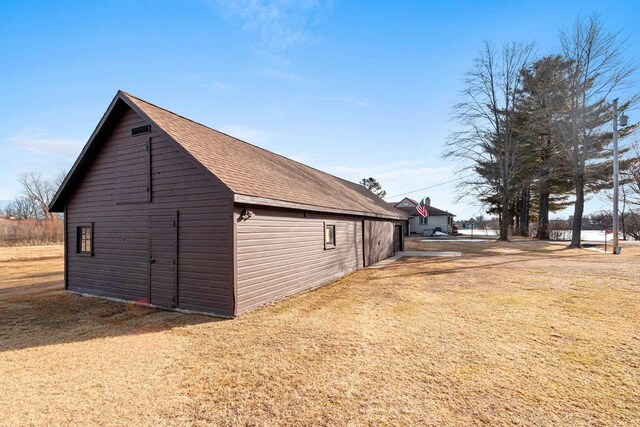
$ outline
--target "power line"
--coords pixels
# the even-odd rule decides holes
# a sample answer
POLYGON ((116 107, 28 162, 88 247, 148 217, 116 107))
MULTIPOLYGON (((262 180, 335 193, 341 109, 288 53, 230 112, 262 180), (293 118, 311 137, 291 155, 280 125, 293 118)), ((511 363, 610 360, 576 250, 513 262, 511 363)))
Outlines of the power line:
POLYGON ((457 178, 447 181, 436 184, 426 187, 418 189, 408 192, 391 196, 388 196, 385 198, 390 199, 396 197, 403 196, 417 192, 433 188, 463 179, 467 178, 468 177, 472 175, 467 175, 462 177, 457 178))

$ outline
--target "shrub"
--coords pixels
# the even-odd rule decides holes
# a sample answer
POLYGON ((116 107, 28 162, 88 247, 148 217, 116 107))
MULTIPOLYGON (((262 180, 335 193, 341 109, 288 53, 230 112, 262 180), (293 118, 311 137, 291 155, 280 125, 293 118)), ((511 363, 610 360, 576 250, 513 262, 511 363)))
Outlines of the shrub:
POLYGON ((0 219, 0 246, 18 246, 31 245, 54 244, 64 243, 64 225, 62 219, 56 218, 43 220, 35 219, 24 219, 20 220, 4 219, 0 219))

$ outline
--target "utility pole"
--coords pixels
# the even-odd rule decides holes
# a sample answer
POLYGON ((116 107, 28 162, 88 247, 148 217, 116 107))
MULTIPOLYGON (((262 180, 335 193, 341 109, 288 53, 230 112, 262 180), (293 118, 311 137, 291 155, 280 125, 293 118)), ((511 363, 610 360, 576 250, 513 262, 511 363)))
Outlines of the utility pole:
POLYGON ((618 212, 619 208, 618 206, 619 202, 619 163, 618 140, 618 114, 617 110, 618 104, 618 98, 614 99, 612 104, 613 134, 613 216, 612 220, 613 244, 613 254, 620 254, 619 239, 619 216, 618 212))

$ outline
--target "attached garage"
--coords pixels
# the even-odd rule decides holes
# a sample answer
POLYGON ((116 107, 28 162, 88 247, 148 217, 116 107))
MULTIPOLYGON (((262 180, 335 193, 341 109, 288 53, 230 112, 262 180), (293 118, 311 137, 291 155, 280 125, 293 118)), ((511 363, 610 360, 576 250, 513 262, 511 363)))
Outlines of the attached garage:
POLYGON ((361 186, 330 175, 201 125, 123 92, 118 92, 51 203, 52 212, 65 212, 65 287, 72 291, 163 307, 210 313, 229 317, 293 294, 319 286, 392 255, 402 247, 404 213, 390 206, 361 186))

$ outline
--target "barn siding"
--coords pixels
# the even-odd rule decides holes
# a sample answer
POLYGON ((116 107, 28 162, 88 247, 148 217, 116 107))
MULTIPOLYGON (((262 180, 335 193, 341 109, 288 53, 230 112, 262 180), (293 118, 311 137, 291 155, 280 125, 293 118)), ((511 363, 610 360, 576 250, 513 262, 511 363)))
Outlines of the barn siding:
MULTIPOLYGON (((231 195, 228 190, 199 168, 173 143, 156 130, 149 134, 132 137, 130 129, 148 124, 132 110, 127 107, 95 157, 85 169, 82 178, 67 201, 68 289, 75 291, 128 300, 147 301, 149 289, 149 216, 179 212, 178 247, 178 308, 212 312, 223 315, 233 315, 233 230, 232 226, 233 206, 231 195), (116 158, 129 152, 124 148, 148 141, 151 136, 151 203, 118 203, 118 189, 126 188, 128 183, 116 180, 116 158), (94 223, 94 257, 83 257, 76 254, 76 226, 94 223)), ((144 171, 140 171, 134 183, 138 189, 144 171)))
POLYGON ((353 217, 313 214, 306 215, 302 211, 250 208, 256 215, 246 221, 237 221, 243 207, 236 207, 237 284, 236 314, 238 314, 269 302, 328 283, 363 266, 362 219, 353 217), (336 249, 324 249, 324 222, 336 224, 336 249))
POLYGON ((394 254, 394 244, 393 237, 394 225, 399 222, 380 220, 364 220, 364 238, 365 236, 364 252, 365 266, 369 266, 394 254))

